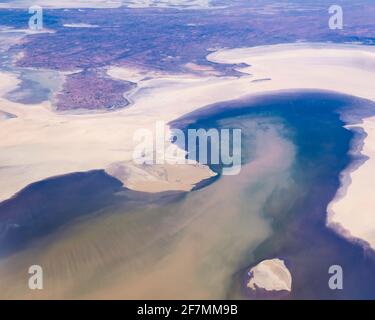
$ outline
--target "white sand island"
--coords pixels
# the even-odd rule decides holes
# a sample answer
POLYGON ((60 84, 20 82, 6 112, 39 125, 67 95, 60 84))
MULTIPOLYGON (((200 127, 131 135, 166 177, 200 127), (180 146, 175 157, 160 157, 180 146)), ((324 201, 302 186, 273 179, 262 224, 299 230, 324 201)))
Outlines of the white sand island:
MULTIPOLYGON (((116 78, 137 81, 138 87, 129 94, 132 103, 130 107, 110 113, 78 114, 57 114, 48 102, 33 106, 10 102, 2 97, 18 85, 17 75, 0 71, 0 112, 16 115, 0 123, 0 161, 2 168, 0 172, 0 201, 6 200, 31 183, 55 176, 76 172, 103 169, 135 189, 143 191, 189 190, 203 178, 213 176, 207 167, 192 165, 180 168, 181 176, 172 175, 174 180, 169 182, 165 175, 160 178, 160 184, 156 183, 154 173, 158 174, 161 168, 147 168, 146 172, 133 171, 125 164, 132 160, 134 145, 132 138, 136 130, 140 128, 153 130, 156 121, 169 122, 183 115, 210 104, 244 97, 248 95, 281 90, 304 89, 321 89, 334 91, 369 99, 375 102, 375 48, 356 45, 310 44, 291 44, 217 51, 210 54, 207 59, 219 63, 246 63, 251 66, 241 69, 245 76, 239 77, 219 77, 208 74, 200 76, 187 74, 183 76, 156 74, 116 67, 109 69, 108 73, 116 78), (153 181, 151 189, 147 181, 153 181)), ((341 192, 331 208, 329 224, 338 224, 345 235, 361 238, 375 247, 375 214, 372 218, 371 208, 375 207, 371 191, 375 188, 374 133, 374 120, 369 119, 360 125, 368 134, 363 152, 371 158, 352 175, 352 181, 344 198, 341 192)))
POLYGON ((290 273, 283 260, 277 258, 270 260, 264 260, 254 267, 250 269, 249 274, 250 278, 247 287, 253 290, 262 289, 269 291, 286 291, 290 292, 292 288, 292 277, 290 273))

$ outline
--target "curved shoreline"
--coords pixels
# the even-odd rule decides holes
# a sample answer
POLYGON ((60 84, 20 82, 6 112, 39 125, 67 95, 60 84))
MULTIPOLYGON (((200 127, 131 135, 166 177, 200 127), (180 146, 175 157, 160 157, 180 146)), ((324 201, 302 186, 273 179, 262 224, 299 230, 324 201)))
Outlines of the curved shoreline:
MULTIPOLYGON (((368 115, 367 106, 372 108, 371 112, 375 115, 375 103, 350 96, 319 90, 293 90, 266 94, 257 96, 252 95, 246 99, 225 102, 209 106, 178 119, 171 124, 180 128, 191 127, 199 127, 210 119, 226 119, 250 113, 257 119, 258 109, 262 108, 266 115, 283 119, 288 123, 287 127, 296 128, 298 138, 293 134, 298 152, 299 162, 293 180, 299 185, 298 190, 293 189, 293 182, 290 190, 280 198, 276 197, 270 200, 270 208, 275 216, 270 215, 266 207, 263 216, 272 226, 273 234, 257 247, 255 258, 249 258, 247 267, 239 270, 233 278, 232 288, 228 295, 229 299, 236 298, 275 298, 272 294, 256 295, 249 293, 246 285, 249 280, 245 275, 249 269, 262 261, 276 257, 282 257, 291 267, 291 273, 295 278, 296 287, 286 299, 315 298, 320 295, 307 287, 315 284, 311 279, 317 280, 318 291, 324 298, 347 298, 351 296, 349 285, 344 293, 325 292, 325 266, 335 263, 343 265, 348 273, 357 267, 363 275, 373 270, 375 261, 367 254, 363 255, 363 250, 359 243, 352 244, 326 225, 327 206, 334 197, 339 185, 339 173, 352 163, 348 151, 362 142, 362 136, 357 136, 345 128, 345 123, 355 123, 362 117, 368 115), (296 97, 300 99, 293 110, 286 101, 295 101, 296 97), (319 129, 309 129, 319 119, 318 125, 324 132, 320 134, 319 129), (349 119, 353 108, 357 117, 349 119), (314 111, 313 105, 322 106, 314 111), (353 256, 356 263, 349 264, 353 256), (305 101, 308 108, 304 109, 305 101), (309 262, 303 264, 304 259, 309 262), (241 288, 238 283, 244 284, 241 288), (279 110, 276 114, 273 110, 279 110)), ((362 278, 354 275, 345 277, 349 281, 362 278)), ((216 127, 216 122, 209 120, 206 127, 216 127)), ((364 284, 360 287, 365 290, 369 287, 364 284)), ((364 294, 357 297, 367 296, 364 294)))
MULTIPOLYGON (((138 92, 134 97, 134 102, 131 108, 100 114, 88 114, 74 115, 53 113, 48 103, 26 106, 1 99, 1 111, 11 113, 18 117, 6 122, 2 136, 9 137, 0 141, 0 149, 7 148, 6 158, 0 161, 8 168, 1 171, 0 180, 8 183, 1 188, 0 201, 7 199, 31 183, 59 175, 108 168, 114 164, 131 160, 133 147, 132 138, 134 132, 140 128, 152 129, 156 121, 163 120, 168 123, 204 106, 226 101, 235 100, 254 94, 284 90, 306 89, 327 90, 364 98, 375 101, 373 86, 375 82, 375 48, 367 46, 320 44, 310 44, 306 43, 223 50, 209 54, 207 58, 210 62, 249 65, 238 70, 246 75, 239 77, 170 77, 153 78, 143 81, 142 87, 148 89, 138 92), (271 81, 253 81, 267 78, 271 81), (78 142, 76 136, 81 136, 78 142), (25 148, 25 142, 30 148, 25 148), (74 161, 70 158, 74 155, 74 161)), ((0 90, 1 94, 11 91, 10 84, 14 86, 19 82, 12 76, 1 74, 4 80, 0 90)))
MULTIPOLYGON (((250 163, 248 168, 244 167, 243 175, 239 175, 235 183, 233 180, 228 180, 226 185, 224 183, 225 177, 220 181, 198 192, 186 194, 186 199, 191 198, 187 203, 184 201, 172 210, 163 207, 160 212, 163 217, 168 212, 167 216, 170 217, 165 220, 166 223, 161 234, 174 234, 174 229, 170 223, 177 220, 178 223, 175 224, 178 228, 182 228, 186 233, 183 233, 186 237, 182 244, 177 240, 176 247, 178 248, 169 254, 167 256, 169 259, 165 259, 170 262, 163 264, 159 269, 160 264, 151 263, 151 266, 156 266, 155 268, 151 268, 153 272, 150 274, 159 275, 150 277, 142 272, 143 269, 138 268, 131 291, 128 293, 131 298, 139 294, 144 297, 155 297, 157 293, 151 292, 147 288, 150 288, 149 281, 154 284, 163 287, 164 289, 167 281, 162 276, 160 281, 160 271, 163 274, 168 274, 182 281, 183 279, 188 279, 189 283, 191 279, 195 279, 196 274, 194 270, 200 270, 199 266, 202 267, 208 263, 215 270, 219 270, 222 275, 223 267, 226 266, 226 276, 221 281, 217 281, 217 288, 221 288, 224 293, 231 294, 233 291, 225 291, 222 288, 224 284, 232 278, 230 276, 244 261, 250 262, 254 260, 250 255, 261 239, 268 239, 268 232, 259 235, 259 239, 254 241, 253 234, 260 228, 248 220, 251 216, 257 216, 260 220, 257 222, 268 225, 270 223, 265 221, 261 214, 256 214, 253 211, 252 214, 242 214, 258 206, 252 199, 253 192, 249 189, 246 198, 248 204, 245 212, 243 207, 234 203, 233 199, 236 199, 239 192, 246 192, 246 184, 253 181, 255 188, 259 188, 259 184, 255 182, 258 180, 264 182, 268 180, 266 176, 274 176, 279 170, 282 172, 281 177, 277 181, 280 181, 277 183, 270 181, 268 192, 271 192, 268 195, 274 195, 273 190, 278 187, 288 185, 288 169, 285 167, 280 168, 280 161, 287 161, 287 163, 293 163, 286 160, 288 157, 289 152, 285 152, 288 148, 278 140, 272 142, 270 146, 267 142, 261 139, 259 145, 254 149, 257 150, 256 154, 260 156, 250 163), (186 249, 191 247, 192 244, 197 244, 194 251, 201 252, 204 259, 199 259, 196 255, 189 255, 190 251, 186 249), (226 193, 234 193, 234 198, 227 199, 228 208, 224 207, 222 202, 226 193), (197 267, 190 269, 191 273, 185 273, 180 277, 181 271, 187 265, 197 267), (223 251, 221 248, 239 249, 238 244, 241 243, 240 252, 234 250, 223 251), (226 233, 229 237, 223 236, 223 229, 230 226, 230 232, 227 230, 226 233), (146 276, 147 282, 139 285, 139 280, 146 276), (235 262, 232 266, 225 263, 228 257, 232 257, 228 260, 235 262), (184 211, 187 220, 178 220, 184 211), (216 247, 218 250, 214 250, 218 240, 221 241, 222 246, 216 247), (281 154, 276 152, 272 147, 273 144, 276 148, 280 148, 281 154), (230 214, 231 210, 236 209, 238 214, 230 214), (216 253, 208 259, 207 253, 216 253), (260 170, 266 175, 258 176, 260 170), (217 234, 211 233, 212 229, 217 230, 217 234), (220 216, 228 220, 218 219, 220 216), (203 246, 207 251, 201 251, 203 246), (178 214, 176 215, 176 208, 178 208, 178 214), (178 264, 181 261, 185 262, 182 264, 178 264), (185 207, 185 211, 180 209, 185 207), (215 224, 211 222, 215 219, 215 224), (197 210, 200 214, 196 215, 197 210), (211 214, 206 216, 209 211, 211 214), (202 260, 206 262, 202 264, 202 260), (263 147, 259 150, 258 147, 263 147), (214 197, 216 194, 217 200, 214 197), (189 230, 193 233, 186 231, 189 230)), ((330 145, 342 145, 339 150, 340 153, 334 152, 336 149, 330 148, 328 154, 337 154, 336 159, 340 160, 337 163, 341 163, 340 168, 343 164, 339 157, 349 149, 348 136, 342 126, 343 122, 339 120, 339 115, 336 113, 334 115, 334 127, 332 127, 332 117, 328 115, 333 113, 329 112, 325 113, 328 117, 320 117, 320 111, 314 110, 313 105, 319 105, 320 102, 329 101, 327 108, 331 108, 332 105, 335 106, 334 101, 342 101, 350 97, 338 96, 334 94, 328 94, 327 92, 322 92, 322 95, 319 95, 319 92, 285 92, 284 94, 277 93, 273 96, 265 94, 258 99, 250 98, 249 102, 246 99, 240 103, 249 103, 246 112, 249 112, 252 115, 248 118, 255 123, 258 123, 257 110, 260 108, 260 120, 264 111, 264 117, 270 116, 267 110, 277 109, 280 112, 271 113, 271 120, 273 115, 278 119, 280 115, 281 119, 284 117, 290 119, 291 126, 294 123, 298 128, 303 130, 296 130, 304 135, 298 139, 299 142, 306 140, 305 138, 315 137, 314 145, 311 149, 309 143, 304 149, 303 153, 305 155, 300 162, 305 163, 310 159, 314 163, 314 159, 318 159, 325 169, 320 171, 320 177, 318 181, 314 181, 315 186, 319 182, 324 182, 324 188, 329 186, 330 192, 324 191, 315 195, 311 204, 311 201, 303 201, 302 207, 298 208, 295 211, 304 213, 306 211, 307 214, 301 214, 300 217, 296 216, 296 219, 285 219, 282 213, 286 209, 282 199, 276 199, 276 204, 279 200, 281 203, 277 206, 272 206, 276 211, 275 213, 281 213, 279 217, 288 227, 291 226, 291 231, 293 232, 293 225, 295 220, 302 220, 309 225, 315 225, 310 223, 311 221, 305 204, 310 207, 319 207, 318 218, 323 221, 325 217, 325 209, 321 203, 324 202, 325 205, 332 194, 332 198, 338 184, 338 168, 332 172, 324 159, 329 159, 326 155, 320 155, 315 152, 322 149, 321 137, 327 135, 319 133, 320 125, 314 126, 314 119, 321 119, 321 124, 325 124, 328 121, 329 125, 325 131, 332 134, 329 139, 331 142, 330 145), (344 135, 344 141, 341 140, 337 141, 335 138, 344 135), (292 109, 288 101, 294 101, 294 107, 292 109), (326 175, 324 173, 328 173, 329 179, 320 179, 326 175), (307 100, 306 109, 300 108, 307 100), (313 128, 313 131, 304 130, 304 128, 313 128), (309 150, 315 150, 311 156, 309 150), (337 135, 336 129, 339 130, 340 135, 337 135), (334 176, 334 181, 330 180, 334 176), (316 101, 316 102, 308 102, 308 101, 316 101), (302 119, 305 120, 301 123, 302 119)), ((57 237, 60 241, 46 241, 51 243, 47 248, 39 244, 35 246, 46 260, 43 260, 43 263, 50 260, 47 257, 51 258, 51 254, 54 261, 54 256, 59 261, 59 257, 64 256, 62 253, 66 243, 63 239, 69 240, 78 243, 73 246, 69 246, 67 252, 74 251, 78 257, 80 250, 85 250, 85 256, 87 251, 90 252, 90 258, 96 255, 95 247, 85 246, 84 238, 89 243, 95 239, 89 240, 85 237, 89 235, 78 237, 78 234, 71 235, 69 231, 74 230, 74 227, 69 227, 66 233, 57 232, 57 237), (61 248, 62 251, 56 248, 61 248)), ((95 223, 95 219, 89 219, 86 224, 82 228, 82 222, 76 222, 74 226, 80 230, 79 235, 90 226, 95 229, 104 226, 104 229, 113 234, 113 230, 119 230, 124 237, 129 240, 128 236, 131 235, 123 229, 126 228, 127 224, 123 222, 112 224, 110 228, 105 228, 106 223, 95 223)), ((307 240, 319 241, 322 238, 324 239, 326 234, 334 234, 333 231, 325 227, 324 221, 322 223, 323 237, 313 229, 313 239, 298 238, 293 239, 294 242, 287 247, 293 252, 296 247, 300 249, 300 252, 306 252, 306 249, 311 244, 311 241, 306 241, 307 240)), ((110 284, 104 287, 102 291, 96 291, 92 294, 86 293, 89 297, 114 296, 114 297, 124 297, 120 288, 125 282, 120 282, 120 284, 110 284)), ((117 244, 119 239, 119 233, 115 237, 110 237, 109 233, 105 236, 102 234, 99 236, 97 232, 91 236, 95 238, 97 245, 106 239, 107 245, 113 246, 113 241, 116 241, 117 244)), ((115 258, 109 254, 104 255, 105 267, 111 266, 111 259, 119 259, 127 253, 123 246, 117 247, 115 258)), ((343 239, 340 241, 345 244, 334 251, 341 255, 346 255, 346 249, 355 247, 355 252, 361 254, 362 250, 360 248, 353 246, 343 239)), ((213 123, 199 111, 194 115, 197 116, 197 121, 201 120, 210 127, 213 123)), ((183 286, 173 287, 174 290, 181 296, 192 294, 191 292, 185 292, 183 286)), ((88 285, 83 279, 74 281, 74 286, 83 289, 88 285)), ((261 121, 259 125, 266 132, 270 133, 269 129, 280 122, 271 121, 268 126, 263 126, 261 121)), ((224 118, 231 116, 226 112, 227 109, 214 108, 214 105, 209 108, 210 112, 223 111, 224 118)), ((308 173, 307 176, 303 175, 299 180, 304 191, 307 183, 304 182, 307 181, 306 177, 310 176, 308 173)), ((150 226, 149 218, 153 216, 154 211, 148 212, 146 216, 148 219, 143 220, 146 226, 150 226)), ((298 193, 288 192, 286 198, 290 198, 294 202, 296 197, 298 199, 298 193)), ((291 273, 294 276, 297 274, 295 263, 291 263, 291 273)), ((303 224, 301 226, 303 233, 312 233, 308 231, 310 227, 303 224)), ((326 250, 325 242, 323 241, 316 246, 324 251, 326 250)), ((326 257, 323 255, 317 264, 325 265, 326 257)), ((245 110, 238 108, 232 116, 242 114, 245 110)), ((157 226, 159 219, 151 221, 154 229, 158 230, 157 226)), ((97 266, 98 260, 94 260, 89 264, 93 268, 97 266)), ((366 268, 373 270, 373 265, 370 262, 366 262, 366 268)), ((84 269, 85 274, 90 274, 90 268, 87 264, 84 269)), ((287 139, 290 136, 285 132, 286 135, 280 135, 280 138, 287 139)), ((215 292, 207 296, 216 297, 218 294, 216 289, 215 292)), ((300 279, 297 276, 294 281, 297 285, 300 283, 300 279)), ((100 245, 99 249, 111 252, 109 249, 105 250, 105 246, 100 245)), ((146 235, 138 229, 138 233, 142 238, 146 235)), ((264 204, 259 207, 262 213, 264 211, 264 204)), ((275 231, 285 239, 285 234, 275 231)), ((56 239, 56 234, 53 234, 49 239, 56 239)), ((301 294, 311 294, 309 289, 301 294)), ((165 293, 165 297, 170 297, 170 291, 165 293)), ((283 252, 279 256, 284 259, 285 256, 283 252)), ((323 279, 321 282, 324 286, 327 282, 323 279)), ((289 258, 287 254, 285 259, 288 264, 289 258)), ((194 288, 200 288, 200 281, 196 285, 198 286, 194 288)), ((121 269, 121 274, 128 274, 121 269)), ((311 284, 311 277, 306 277, 311 284)), ((358 100, 351 98, 351 101, 356 102, 358 100)), ((99 217, 105 218, 105 215, 99 215, 99 217)), ((21 257, 25 256, 21 252, 19 256, 21 257)), ((75 259, 75 264, 81 261, 75 259)), ((28 260, 22 260, 26 265, 28 260)), ((207 279, 212 279, 207 273, 207 279)), ((326 273, 319 273, 321 277, 326 273)), ((313 172, 315 169, 308 166, 313 172)), ((125 218, 127 215, 118 215, 125 218)), ((63 263, 62 269, 67 266, 63 263)), ((322 112, 329 109, 323 108, 322 112)), ((366 285, 361 285, 361 288, 366 287, 366 285)), ((308 170, 302 170, 301 172, 307 172, 308 170)), ((330 242, 327 243, 330 246, 333 244, 330 242)), ((363 260, 363 254, 359 258, 363 260)), ((76 293, 79 298, 80 292, 76 293)), ((130 228, 133 229, 132 224, 130 224, 130 228)), ((302 272, 304 268, 299 267, 302 272)), ((99 259, 99 262, 102 263, 102 259, 99 259)), ((160 298, 160 291, 157 290, 160 298)), ((345 161, 348 159, 344 155, 345 161)), ((222 103, 228 106, 228 103, 222 103)), ((171 282, 175 284, 176 280, 171 282)), ((199 122, 198 127, 202 124, 199 122)), ((285 127, 282 125, 280 129, 285 127)), ((135 214, 137 217, 139 212, 135 214)), ((267 207, 265 211, 268 212, 267 207)), ((50 293, 53 295, 55 292, 50 293)), ((340 238, 338 235, 336 238, 340 238)), ((217 279, 213 276, 213 279, 217 279)))
POLYGON ((361 136, 357 144, 354 144, 350 152, 353 159, 351 164, 341 173, 340 178, 341 185, 337 192, 336 196, 328 206, 327 226, 331 228, 349 240, 357 243, 361 243, 364 248, 368 248, 375 249, 375 238, 374 233, 375 229, 372 211, 375 203, 368 190, 374 190, 375 182, 371 188, 371 181, 374 181, 375 173, 375 154, 373 151, 374 139, 375 117, 364 119, 360 127, 363 132, 358 134, 358 125, 352 125, 348 126, 349 130, 353 131, 361 136))

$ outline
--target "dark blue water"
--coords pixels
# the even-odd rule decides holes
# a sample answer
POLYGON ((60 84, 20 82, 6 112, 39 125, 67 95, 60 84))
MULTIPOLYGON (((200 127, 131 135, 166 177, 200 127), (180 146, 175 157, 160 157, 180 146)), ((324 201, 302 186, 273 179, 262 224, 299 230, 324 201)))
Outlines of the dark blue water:
MULTIPOLYGON (((374 252, 358 244, 350 243, 326 227, 327 206, 334 197, 340 185, 339 175, 351 162, 360 160, 360 156, 353 158, 348 154, 354 142, 362 141, 361 131, 355 133, 344 128, 345 123, 358 123, 360 119, 375 114, 375 104, 369 101, 327 92, 286 92, 273 95, 261 96, 245 100, 222 103, 200 110, 178 120, 172 124, 185 130, 189 128, 220 128, 231 119, 234 126, 236 119, 276 119, 286 127, 285 134, 287 139, 293 142, 296 148, 296 156, 292 171, 292 178, 287 188, 280 189, 276 188, 264 207, 264 216, 272 223, 273 235, 257 248, 252 263, 233 275, 233 288, 228 292, 228 299, 241 297, 256 298, 245 286, 247 270, 263 260, 279 257, 285 260, 293 278, 292 293, 287 297, 293 299, 371 299, 375 298, 375 263, 374 252), (331 265, 341 265, 344 271, 344 290, 329 290, 328 283, 329 277, 328 270, 331 265)), ((252 156, 251 143, 247 138, 252 136, 245 131, 242 135, 243 139, 243 162, 250 161, 252 156)), ((215 170, 220 172, 220 167, 212 166, 215 170)), ((260 295, 261 299, 267 295, 260 295)))
POLYGON ((125 211, 154 203, 161 203, 175 199, 178 193, 163 193, 151 195, 126 189, 120 181, 108 175, 102 169, 88 172, 76 173, 55 177, 34 183, 26 187, 10 199, 0 203, 0 258, 27 248, 36 240, 52 233, 63 227, 75 222, 79 219, 89 218, 104 212, 109 212, 119 206, 125 211))
POLYGON ((122 184, 114 178, 108 176, 102 171, 92 171, 94 172, 80 173, 53 178, 32 184, 21 191, 11 199, 5 201, 0 204, 0 257, 9 254, 25 247, 38 237, 45 235, 55 230, 62 225, 78 217, 101 208, 115 199, 113 194, 122 188, 122 184))
MULTIPOLYGON (((359 161, 360 157, 353 158, 349 153, 353 143, 363 138, 361 132, 349 131, 343 127, 345 123, 358 123, 361 118, 375 114, 375 106, 372 102, 334 93, 311 92, 285 92, 218 104, 204 108, 174 122, 172 126, 182 128, 229 128, 236 128, 236 124, 241 123, 243 142, 243 163, 250 162, 254 157, 252 126, 242 126, 248 121, 283 127, 282 134, 295 145, 296 153, 289 180, 281 187, 276 187, 263 208, 263 214, 272 226, 273 234, 253 251, 241 258, 240 268, 233 270, 232 283, 227 292, 227 298, 257 298, 246 288, 247 270, 262 260, 278 257, 284 259, 293 277, 292 293, 285 298, 294 299, 314 298, 319 299, 366 299, 375 298, 375 254, 361 245, 349 242, 326 227, 327 205, 333 199, 340 184, 339 175, 352 161, 359 161), (337 264, 342 266, 344 271, 344 291, 333 291, 328 288, 328 267, 337 264)), ((178 209, 186 199, 182 193, 173 194, 169 193, 150 195, 125 189, 120 182, 101 171, 94 171, 53 178, 30 185, 13 198, 0 204, 0 247, 2 256, 11 254, 28 247, 34 241, 82 218, 88 219, 93 215, 110 213, 120 207, 123 215, 135 208, 148 208, 147 215, 151 217, 153 210, 163 216, 180 216, 178 209), (167 206, 172 201, 177 204, 171 208, 167 206)), ((252 207, 250 196, 239 199, 233 206, 252 207)), ((215 182, 220 177, 198 184, 195 193, 215 182)), ((220 173, 221 165, 211 167, 220 173)), ((158 226, 159 221, 154 221, 152 226, 158 226)))

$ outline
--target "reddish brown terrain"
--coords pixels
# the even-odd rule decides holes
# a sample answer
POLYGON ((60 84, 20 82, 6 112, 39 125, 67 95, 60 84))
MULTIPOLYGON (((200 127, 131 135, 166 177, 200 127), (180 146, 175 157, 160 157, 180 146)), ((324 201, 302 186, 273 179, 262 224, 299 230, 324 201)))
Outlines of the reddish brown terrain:
POLYGON ((130 103, 124 97, 124 93, 136 85, 129 82, 117 81, 105 76, 98 75, 98 73, 87 71, 76 73, 68 76, 65 82, 62 90, 56 97, 57 100, 55 106, 58 111, 62 111, 78 109, 96 110, 105 109, 107 110, 119 108, 127 106, 130 103))

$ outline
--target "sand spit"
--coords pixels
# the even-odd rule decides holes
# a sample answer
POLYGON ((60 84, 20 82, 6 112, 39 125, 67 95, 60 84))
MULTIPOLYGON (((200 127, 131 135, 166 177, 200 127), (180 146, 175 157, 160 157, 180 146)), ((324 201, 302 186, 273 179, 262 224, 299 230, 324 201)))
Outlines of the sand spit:
POLYGON ((128 188, 136 191, 149 192, 153 193, 173 190, 188 191, 192 190, 196 184, 204 180, 217 175, 210 170, 208 166, 197 164, 193 166, 182 164, 146 165, 148 164, 138 165, 131 161, 127 162, 119 163, 115 163, 109 166, 106 170, 107 173, 117 178, 128 188))

